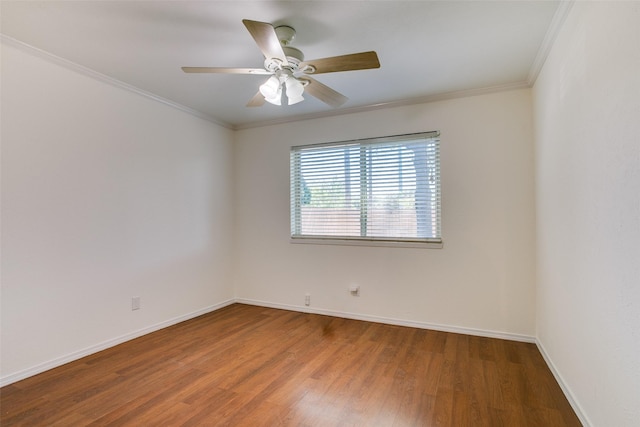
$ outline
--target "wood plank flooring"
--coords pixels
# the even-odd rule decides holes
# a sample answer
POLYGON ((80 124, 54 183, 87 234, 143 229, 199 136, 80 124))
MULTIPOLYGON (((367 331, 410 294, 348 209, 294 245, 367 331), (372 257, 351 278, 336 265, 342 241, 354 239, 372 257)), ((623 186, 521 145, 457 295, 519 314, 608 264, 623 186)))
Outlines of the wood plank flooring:
POLYGON ((0 389, 0 426, 456 426, 535 426, 556 427, 581 425, 536 347, 532 344, 365 322, 244 305, 234 305, 139 338, 0 389))

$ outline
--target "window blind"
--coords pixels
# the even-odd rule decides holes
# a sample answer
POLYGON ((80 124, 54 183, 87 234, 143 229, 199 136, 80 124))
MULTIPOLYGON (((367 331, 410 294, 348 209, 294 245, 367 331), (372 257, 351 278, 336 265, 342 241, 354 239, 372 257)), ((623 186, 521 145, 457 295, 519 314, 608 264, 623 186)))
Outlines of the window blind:
POLYGON ((290 152, 291 204, 291 237, 430 242, 441 243, 440 213, 441 209, 440 181, 439 132, 424 133, 306 146, 292 147, 290 152))

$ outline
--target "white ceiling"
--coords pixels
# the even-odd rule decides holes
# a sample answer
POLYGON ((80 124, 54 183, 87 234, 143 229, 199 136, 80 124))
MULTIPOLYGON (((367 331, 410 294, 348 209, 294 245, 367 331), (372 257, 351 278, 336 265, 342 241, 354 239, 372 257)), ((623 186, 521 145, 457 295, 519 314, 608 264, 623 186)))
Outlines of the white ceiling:
POLYGON ((268 1, 4 1, 0 2, 1 30, 5 40, 13 39, 195 111, 217 122, 233 128, 374 108, 380 104, 416 102, 457 92, 472 93, 483 89, 524 86, 530 83, 545 49, 560 1, 268 1), (293 44, 310 59, 374 50, 378 53, 382 68, 317 75, 316 79, 347 96, 350 100, 337 111, 309 95, 301 104, 279 107, 268 104, 258 108, 244 107, 266 76, 217 74, 184 74, 180 66, 263 67, 263 56, 241 21, 246 19, 293 26, 298 32, 293 44))

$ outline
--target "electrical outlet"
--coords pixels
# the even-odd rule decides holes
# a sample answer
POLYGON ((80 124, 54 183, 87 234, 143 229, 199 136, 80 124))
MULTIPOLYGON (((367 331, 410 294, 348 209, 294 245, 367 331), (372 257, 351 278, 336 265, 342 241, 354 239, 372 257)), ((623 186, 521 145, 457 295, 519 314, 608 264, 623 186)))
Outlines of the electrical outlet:
POLYGON ((305 297, 305 305, 308 306, 310 305, 310 294, 306 294, 305 297))
POLYGON ((141 302, 140 297, 132 297, 131 303, 131 307, 132 311, 139 310, 141 306, 141 302))

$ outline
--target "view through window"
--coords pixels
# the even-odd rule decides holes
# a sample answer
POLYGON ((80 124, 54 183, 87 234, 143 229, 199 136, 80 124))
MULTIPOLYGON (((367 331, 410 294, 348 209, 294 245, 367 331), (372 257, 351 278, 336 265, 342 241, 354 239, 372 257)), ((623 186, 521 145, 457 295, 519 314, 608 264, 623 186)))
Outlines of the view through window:
POLYGON ((290 155, 291 177, 291 236, 294 240, 299 238, 398 241, 440 243, 440 181, 439 132, 422 133, 316 145, 292 147, 290 155))

